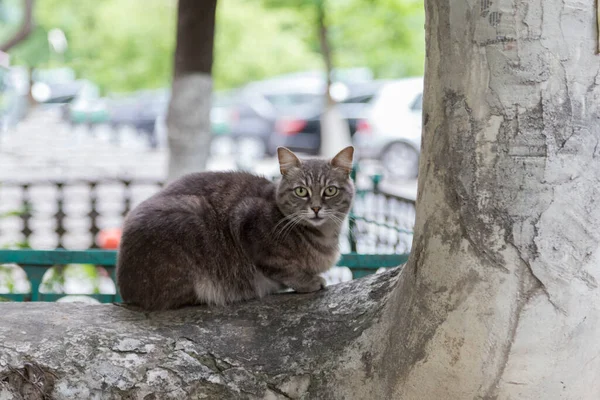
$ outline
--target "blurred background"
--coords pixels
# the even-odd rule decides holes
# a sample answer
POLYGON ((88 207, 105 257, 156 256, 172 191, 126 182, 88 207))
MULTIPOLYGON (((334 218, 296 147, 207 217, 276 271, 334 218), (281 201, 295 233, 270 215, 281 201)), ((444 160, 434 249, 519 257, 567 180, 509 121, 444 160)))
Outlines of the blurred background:
MULTIPOLYGON (((169 146, 166 119, 171 93, 177 25, 177 0, 0 0, 0 49, 10 56, 10 67, 0 67, 0 248, 69 249, 116 248, 123 217, 131 208, 158 190, 168 177, 169 146)), ((424 56, 424 13, 422 0, 218 0, 214 37, 213 88, 210 116, 211 138, 206 170, 244 169, 273 178, 279 173, 274 150, 281 145, 308 157, 323 154, 322 144, 331 132, 321 132, 323 115, 331 104, 349 132, 357 157, 356 181, 360 191, 353 214, 352 240, 342 245, 342 252, 377 253, 406 253, 410 250, 420 146, 424 56)), ((27 290, 19 281, 20 271, 0 266, 0 289, 27 290)), ((94 291, 115 290, 109 279, 91 284, 94 291)), ((80 290, 68 288, 63 275, 52 284, 67 293, 80 290)), ((95 268, 88 273, 98 277, 95 268)))

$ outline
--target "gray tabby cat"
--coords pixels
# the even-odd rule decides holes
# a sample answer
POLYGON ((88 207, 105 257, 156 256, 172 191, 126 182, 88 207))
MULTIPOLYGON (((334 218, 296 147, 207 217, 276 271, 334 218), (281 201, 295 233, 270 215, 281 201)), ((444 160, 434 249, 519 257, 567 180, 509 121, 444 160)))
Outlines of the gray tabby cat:
POLYGON ((203 303, 223 305, 232 302, 262 297, 285 288, 291 288, 298 292, 312 292, 325 288, 325 282, 319 274, 331 268, 339 258, 338 242, 342 223, 350 209, 354 194, 354 188, 350 175, 354 148, 348 146, 330 160, 301 160, 288 149, 278 148, 281 179, 278 183, 244 172, 210 172, 190 174, 174 182, 135 208, 126 218, 117 262, 117 278, 121 294, 125 302, 150 310, 162 310, 203 303))

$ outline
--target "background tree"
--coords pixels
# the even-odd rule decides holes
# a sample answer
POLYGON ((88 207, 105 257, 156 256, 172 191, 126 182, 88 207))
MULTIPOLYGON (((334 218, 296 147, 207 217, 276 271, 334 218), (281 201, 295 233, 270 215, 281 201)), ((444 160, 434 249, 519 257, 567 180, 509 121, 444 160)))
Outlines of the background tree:
POLYGON ((174 74, 171 96, 167 118, 169 153, 168 180, 172 180, 185 174, 204 170, 209 155, 211 134, 210 111, 212 88, 212 70, 216 6, 217 0, 209 0, 201 2, 194 0, 179 0, 178 7, 177 41, 175 53, 174 74))
POLYGON ((336 102, 331 95, 331 89, 333 74, 334 63, 333 58, 333 49, 330 42, 329 33, 328 9, 326 0, 298 0, 291 2, 280 0, 264 0, 269 7, 293 7, 300 10, 308 19, 314 21, 314 32, 319 44, 319 48, 323 63, 326 83, 325 88, 324 111, 321 117, 321 145, 320 151, 321 155, 328 157, 334 156, 339 149, 343 147, 351 144, 349 128, 338 111, 335 107, 336 102))
POLYGON ((304 70, 322 68, 320 53, 313 49, 313 44, 308 40, 311 36, 309 33, 313 26, 309 21, 304 20, 299 10, 291 7, 269 8, 263 2, 252 0, 220 0, 217 13, 213 75, 216 90, 239 87, 249 82, 264 79, 271 76, 304 70), (261 22, 249 24, 248 20, 261 22))
MULTIPOLYGON (((78 76, 96 82, 105 93, 168 87, 172 74, 171 56, 175 48, 176 1, 116 0, 66 2, 61 0, 46 0, 35 3, 34 14, 36 23, 32 34, 24 43, 30 48, 24 52, 19 44, 11 50, 13 64, 49 68, 68 66, 74 69, 78 76), (65 33, 69 46, 66 52, 59 57, 49 51, 46 32, 58 27, 65 33), (34 58, 30 54, 42 54, 34 58), (130 14, 140 18, 131 19, 130 14)), ((302 70, 324 68, 317 32, 314 6, 297 6, 296 2, 288 3, 279 2, 277 7, 269 6, 270 2, 249 0, 223 0, 218 4, 213 81, 215 89, 228 89, 275 75, 302 70), (247 24, 246 20, 260 20, 261 24, 247 24)), ((347 0, 342 2, 329 0, 326 4, 328 36, 331 43, 333 64, 338 67, 365 66, 371 68, 377 78, 397 78, 409 75, 421 75, 423 70, 423 0, 347 0)), ((1 0, 6 12, 0 14, 8 17, 5 24, 0 24, 0 43, 7 41, 20 25, 23 7, 23 0, 1 0)))
POLYGON ((332 157, 342 148, 352 144, 349 127, 335 106, 336 102, 332 96, 333 60, 333 51, 330 40, 329 34, 327 12, 327 4, 325 0, 315 0, 317 28, 319 41, 325 67, 326 78, 325 109, 321 117, 321 139, 320 152, 323 157, 332 157))
MULTIPOLYGON (((0 43, 0 51, 6 52, 23 41, 29 36, 33 29, 34 24, 33 11, 34 4, 34 0, 23 0, 23 16, 20 25, 16 31, 12 35, 9 39, 2 43, 0 43)), ((4 4, 0 1, 0 6, 1 8, 4 4)), ((2 10, 3 14, 5 11, 3 8, 2 10)))
POLYGON ((114 397, 273 399, 306 398, 333 399, 597 399, 600 392, 600 340, 599 240, 600 236, 598 139, 600 132, 596 119, 600 112, 594 3, 565 3, 561 0, 538 2, 466 2, 427 0, 427 65, 424 101, 424 131, 415 232, 410 261, 401 269, 339 285, 309 295, 287 294, 219 309, 201 307, 148 315, 121 307, 50 304, 11 304, 2 306, 3 320, 0 330, 3 346, 0 355, 10 362, 0 363, 0 390, 24 390, 27 379, 54 387, 57 399, 76 392, 84 399, 96 393, 114 397), (47 341, 39 342, 38 330, 43 329, 47 341))
MULTIPOLYGON (((68 42, 68 49, 60 59, 51 56, 36 67, 54 67, 66 65, 74 69, 79 77, 91 80, 102 88, 106 92, 126 92, 142 89, 162 88, 167 86, 172 75, 177 11, 177 1, 134 1, 104 0, 100 2, 93 0, 79 0, 75 2, 67 2, 59 0, 44 0, 36 5, 35 12, 38 23, 46 32, 54 28, 59 28, 64 32, 68 42)), ((18 52, 15 56, 15 62, 20 61, 18 52)))
POLYGON ((424 15, 423 0, 347 0, 341 1, 329 0, 329 37, 335 52, 335 64, 339 67, 368 66, 377 78, 396 78, 422 75, 424 66, 423 62, 425 49, 424 40, 424 15))

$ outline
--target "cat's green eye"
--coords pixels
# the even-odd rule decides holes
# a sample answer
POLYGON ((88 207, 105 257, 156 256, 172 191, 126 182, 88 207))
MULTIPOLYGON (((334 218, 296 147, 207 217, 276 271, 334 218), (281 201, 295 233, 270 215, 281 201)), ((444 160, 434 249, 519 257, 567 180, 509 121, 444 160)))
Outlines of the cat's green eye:
POLYGON ((302 187, 296 187, 294 190, 295 194, 299 197, 301 197, 303 198, 308 196, 308 191, 306 188, 302 187))
POLYGON ((326 188, 324 192, 325 196, 330 197, 335 196, 338 192, 338 188, 334 186, 330 186, 326 188))

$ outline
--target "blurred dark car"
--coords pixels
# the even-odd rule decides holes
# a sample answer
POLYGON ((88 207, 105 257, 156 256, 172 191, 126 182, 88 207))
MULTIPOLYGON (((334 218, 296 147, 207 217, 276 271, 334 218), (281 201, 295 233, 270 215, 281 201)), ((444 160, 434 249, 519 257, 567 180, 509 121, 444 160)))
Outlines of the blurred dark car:
POLYGON ((81 88, 73 100, 67 105, 68 111, 68 120, 72 125, 84 124, 91 128, 92 126, 106 123, 109 118, 106 102, 106 100, 100 96, 100 90, 98 86, 90 81, 84 80, 81 88))
POLYGON ((125 97, 111 99, 108 103, 109 117, 109 124, 114 128, 118 128, 122 126, 130 126, 141 132, 148 133, 154 131, 154 124, 157 117, 166 111, 170 94, 167 89, 161 89, 159 90, 153 90, 141 91, 129 96, 125 97))
POLYGON ((62 104, 71 103, 82 89, 86 82, 78 79, 77 81, 62 83, 52 83, 47 85, 49 90, 49 96, 46 100, 40 103, 47 104, 62 104))
POLYGON ((137 108, 138 110, 137 99, 135 96, 128 96, 126 97, 118 97, 107 100, 107 107, 109 115, 109 124, 113 129, 117 129, 123 126, 133 126, 137 116, 137 108))
MULTIPOLYGON (((268 147, 270 153, 274 153, 279 146, 287 147, 291 150, 311 155, 319 155, 321 143, 321 126, 320 122, 323 112, 323 99, 317 106, 310 109, 292 109, 277 119, 274 125, 274 129, 270 135, 268 147)), ((335 107, 343 119, 347 122, 352 137, 365 121, 370 103, 386 81, 372 81, 367 83, 347 85, 347 95, 345 100, 338 102, 335 107)))
MULTIPOLYGON (((228 90, 226 91, 219 91, 213 92, 210 116, 211 126, 211 130, 213 137, 226 136, 230 135, 230 129, 232 118, 231 108, 237 97, 237 90, 228 90)), ((158 147, 167 147, 167 141, 166 115, 168 107, 167 103, 161 112, 156 118, 152 126, 139 128, 146 130, 153 129, 152 133, 152 137, 158 147)))
POLYGON ((142 95, 138 100, 135 117, 133 121, 133 125, 136 130, 147 135, 152 136, 155 129, 155 122, 157 117, 166 113, 170 98, 170 92, 165 90, 142 95))
POLYGON ((155 130, 155 123, 157 118, 165 113, 168 106, 170 95, 170 91, 166 89, 151 90, 141 91, 125 97, 118 98, 114 98, 108 101, 108 123, 114 129, 118 129, 122 127, 132 127, 140 134, 145 135, 151 148, 158 148, 158 141, 155 130))
POLYGON ((321 74, 315 73, 297 73, 248 84, 240 91, 237 101, 232 105, 231 110, 232 119, 230 129, 231 137, 238 142, 238 147, 247 149, 252 148, 258 158, 265 154, 274 155, 274 150, 269 145, 271 134, 275 128, 276 122, 281 117, 292 113, 309 115, 322 108, 325 85, 321 74))

